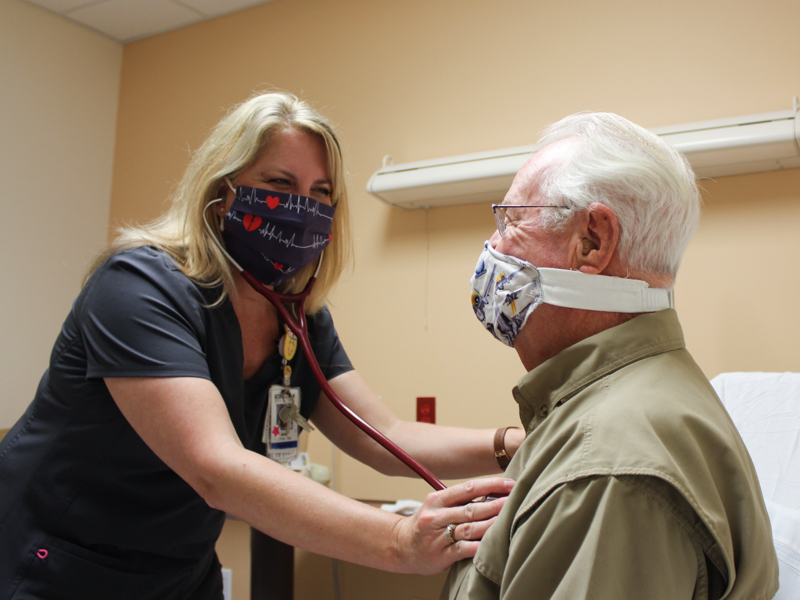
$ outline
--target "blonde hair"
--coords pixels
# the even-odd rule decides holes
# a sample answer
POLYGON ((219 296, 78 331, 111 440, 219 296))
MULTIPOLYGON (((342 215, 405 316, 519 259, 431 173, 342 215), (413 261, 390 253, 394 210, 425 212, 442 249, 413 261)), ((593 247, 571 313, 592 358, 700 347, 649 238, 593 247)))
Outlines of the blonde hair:
MULTIPOLYGON (((170 197, 171 203, 166 213, 149 224, 122 228, 117 238, 92 266, 91 272, 111 255, 122 250, 143 246, 157 247, 169 254, 183 273, 199 285, 210 286, 222 285, 221 302, 233 289, 233 270, 218 244, 222 242, 218 231, 210 232, 204 222, 204 213, 208 210, 209 223, 216 223, 217 219, 209 208, 209 203, 220 196, 219 190, 226 176, 233 180, 256 159, 262 149, 268 146, 275 133, 293 129, 311 133, 324 141, 327 151, 331 183, 331 201, 336 210, 332 225, 332 241, 326 249, 316 284, 306 303, 306 312, 310 314, 319 310, 351 258, 351 238, 344 168, 340 146, 332 127, 317 111, 293 95, 281 91, 256 94, 245 102, 233 108, 219 123, 195 153, 180 183, 170 197)), ((302 269, 294 278, 276 288, 279 292, 294 293, 302 291, 314 272, 316 263, 302 269)))

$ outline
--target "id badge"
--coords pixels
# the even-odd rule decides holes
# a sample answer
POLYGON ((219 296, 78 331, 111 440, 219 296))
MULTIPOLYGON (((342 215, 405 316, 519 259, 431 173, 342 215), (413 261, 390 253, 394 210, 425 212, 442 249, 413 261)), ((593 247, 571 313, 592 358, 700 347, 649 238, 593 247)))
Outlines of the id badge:
POLYGON ((267 414, 265 420, 262 440, 266 445, 267 456, 273 460, 283 463, 292 461, 296 458, 298 450, 298 440, 300 429, 293 415, 299 415, 301 399, 300 388, 274 385, 269 388, 269 397, 267 414))

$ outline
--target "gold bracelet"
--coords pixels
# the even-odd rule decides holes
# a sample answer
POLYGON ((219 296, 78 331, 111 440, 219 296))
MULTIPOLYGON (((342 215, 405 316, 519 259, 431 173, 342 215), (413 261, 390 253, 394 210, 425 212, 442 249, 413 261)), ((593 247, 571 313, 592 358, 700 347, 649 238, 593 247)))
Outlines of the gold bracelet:
POLYGON ((494 455, 501 469, 505 471, 511 459, 505 447, 505 434, 510 429, 518 429, 518 427, 505 427, 497 430, 494 437, 494 455))

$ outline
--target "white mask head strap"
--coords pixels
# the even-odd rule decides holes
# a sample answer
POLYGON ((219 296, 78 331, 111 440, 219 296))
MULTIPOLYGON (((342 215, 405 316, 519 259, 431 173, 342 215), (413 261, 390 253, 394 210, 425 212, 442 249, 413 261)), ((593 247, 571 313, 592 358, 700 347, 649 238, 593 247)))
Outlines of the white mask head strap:
POLYGON ((570 308, 598 311, 625 313, 654 312, 671 307, 670 290, 659 288, 650 288, 647 282, 640 280, 589 274, 578 271, 548 268, 538 268, 544 303, 570 308))

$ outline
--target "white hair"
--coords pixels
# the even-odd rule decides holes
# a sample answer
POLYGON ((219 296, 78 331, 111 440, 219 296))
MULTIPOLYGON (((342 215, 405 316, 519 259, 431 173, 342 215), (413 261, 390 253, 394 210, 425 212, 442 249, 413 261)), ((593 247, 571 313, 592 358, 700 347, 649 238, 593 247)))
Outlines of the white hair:
POLYGON ((574 139, 576 143, 567 158, 555 162, 542 173, 539 181, 541 195, 551 204, 568 206, 571 210, 547 211, 542 217, 542 225, 551 229, 564 225, 576 211, 584 210, 592 203, 602 203, 614 211, 620 226, 619 250, 621 260, 632 270, 644 273, 665 274, 674 280, 684 252, 698 225, 701 201, 694 174, 685 157, 656 135, 615 114, 607 113, 577 113, 551 125, 544 131, 537 145, 541 148, 564 139, 574 139))

